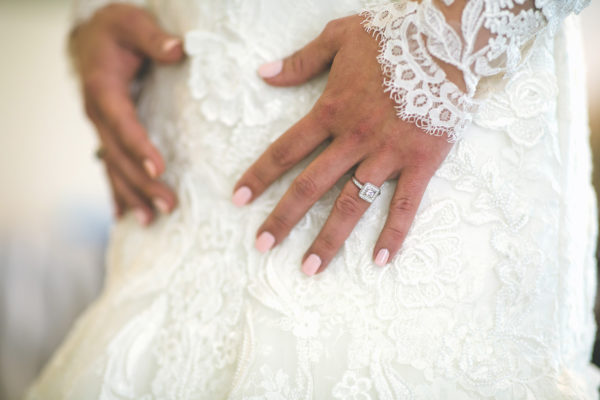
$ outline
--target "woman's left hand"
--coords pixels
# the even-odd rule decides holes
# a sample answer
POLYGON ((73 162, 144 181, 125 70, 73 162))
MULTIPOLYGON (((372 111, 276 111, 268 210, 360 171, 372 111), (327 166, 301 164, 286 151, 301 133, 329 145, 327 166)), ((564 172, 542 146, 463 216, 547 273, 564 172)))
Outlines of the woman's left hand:
MULTIPOLYGON (((305 47, 284 60, 263 65, 258 72, 268 84, 275 86, 292 86, 301 84, 330 68, 327 86, 311 111, 274 142, 243 175, 234 188, 233 202, 240 207, 261 195, 276 179, 311 153, 324 141, 331 140, 325 150, 298 175, 277 205, 258 230, 256 244, 258 250, 265 252, 283 240, 314 203, 324 195, 347 171, 356 166, 355 175, 359 182, 381 186, 387 179, 397 179, 397 186, 390 205, 388 217, 375 246, 373 256, 377 265, 385 265, 399 250, 407 234, 429 181, 452 147, 446 137, 430 136, 411 123, 406 122, 397 117, 394 103, 382 87, 383 77, 378 60, 378 41, 363 29, 361 16, 355 15, 330 22, 319 36, 305 47)), ((302 269, 308 275, 313 275, 326 267, 340 248, 370 204, 358 196, 359 188, 349 179, 336 201, 332 211, 317 237, 304 255, 302 269)))

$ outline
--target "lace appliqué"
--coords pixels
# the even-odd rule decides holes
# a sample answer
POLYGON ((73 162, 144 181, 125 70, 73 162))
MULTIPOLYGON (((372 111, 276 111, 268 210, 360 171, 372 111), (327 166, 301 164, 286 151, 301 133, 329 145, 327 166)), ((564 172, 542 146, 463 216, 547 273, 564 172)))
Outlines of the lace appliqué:
MULTIPOLYGON (((472 119, 478 103, 474 98, 477 86, 481 78, 503 73, 513 73, 523 60, 522 49, 545 27, 546 21, 541 10, 523 7, 525 0, 470 0, 465 4, 460 21, 447 20, 445 14, 430 0, 420 2, 404 1, 383 5, 364 12, 366 30, 374 34, 380 42, 380 53, 378 59, 383 68, 385 89, 396 103, 398 117, 413 122, 427 133, 438 136, 446 135, 451 143, 457 140, 472 119), (463 75, 466 91, 462 91, 448 77, 445 70, 439 65, 439 61, 459 70, 463 75), (459 32, 450 25, 461 26, 459 32)), ((446 6, 452 5, 455 0, 444 0, 446 6)))
POLYGON ((447 80, 445 72, 436 64, 427 49, 420 27, 420 7, 418 3, 407 2, 386 6, 377 11, 362 13, 366 18, 364 25, 367 31, 374 33, 380 42, 380 52, 378 59, 384 73, 384 87, 396 104, 397 115, 404 120, 414 123, 427 133, 438 136, 448 135, 449 141, 454 141, 471 120, 471 112, 474 108, 473 102, 459 90, 455 84, 447 80))

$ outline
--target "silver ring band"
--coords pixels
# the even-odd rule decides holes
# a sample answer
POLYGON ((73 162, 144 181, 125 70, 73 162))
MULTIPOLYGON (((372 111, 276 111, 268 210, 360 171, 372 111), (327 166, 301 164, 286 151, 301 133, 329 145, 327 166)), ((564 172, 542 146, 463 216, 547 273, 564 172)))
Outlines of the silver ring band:
POLYGON ((381 193, 381 188, 369 182, 363 184, 358 181, 355 176, 352 176, 352 182, 360 189, 359 193, 359 197, 367 202, 372 203, 381 193))

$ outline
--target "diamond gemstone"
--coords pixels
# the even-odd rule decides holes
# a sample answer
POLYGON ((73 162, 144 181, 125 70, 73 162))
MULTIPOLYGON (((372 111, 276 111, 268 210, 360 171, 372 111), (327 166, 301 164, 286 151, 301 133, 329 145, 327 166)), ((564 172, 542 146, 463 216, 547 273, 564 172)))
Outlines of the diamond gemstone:
POLYGON ((378 196, 380 191, 379 188, 372 184, 368 182, 363 185, 363 186, 359 193, 359 197, 363 198, 362 199, 371 203, 378 196))

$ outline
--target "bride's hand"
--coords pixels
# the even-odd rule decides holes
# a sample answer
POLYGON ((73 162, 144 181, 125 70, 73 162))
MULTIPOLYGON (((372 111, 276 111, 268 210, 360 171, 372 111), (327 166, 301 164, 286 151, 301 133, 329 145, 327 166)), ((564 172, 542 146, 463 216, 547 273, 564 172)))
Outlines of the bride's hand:
MULTIPOLYGON (((315 202, 320 198, 347 172, 356 165, 355 176, 361 183, 370 182, 380 187, 387 179, 397 179, 397 186, 390 205, 387 220, 374 248, 373 256, 377 265, 385 265, 398 251, 407 234, 429 181, 452 147, 446 137, 430 136, 415 126, 398 118, 394 108, 395 104, 383 89, 381 68, 377 60, 379 43, 361 26, 362 17, 357 15, 330 22, 321 34, 305 47, 282 61, 266 64, 259 68, 259 74, 272 86, 291 86, 301 84, 330 68, 330 72, 326 89, 311 111, 273 143, 245 173, 235 185, 233 199, 237 206, 243 205, 261 195, 267 187, 326 140, 331 140, 326 149, 299 174, 278 204, 257 231, 256 247, 263 252, 280 243, 315 202)), ((322 229, 303 257, 302 269, 308 276, 323 270, 332 259, 370 204, 358 196, 359 188, 350 179, 345 185, 322 229)))
POLYGON ((116 215, 120 216, 128 209, 133 210, 141 224, 146 225, 153 221, 155 209, 168 214, 175 206, 177 199, 172 190, 157 179, 164 172, 165 163, 157 149, 153 146, 137 117, 136 110, 130 91, 131 84, 147 62, 172 63, 180 61, 183 56, 181 40, 164 32, 147 12, 137 7, 121 4, 113 4, 98 10, 91 19, 75 28, 70 37, 69 47, 82 84, 86 113, 96 127, 103 149, 100 155, 104 159, 115 203, 116 215))

